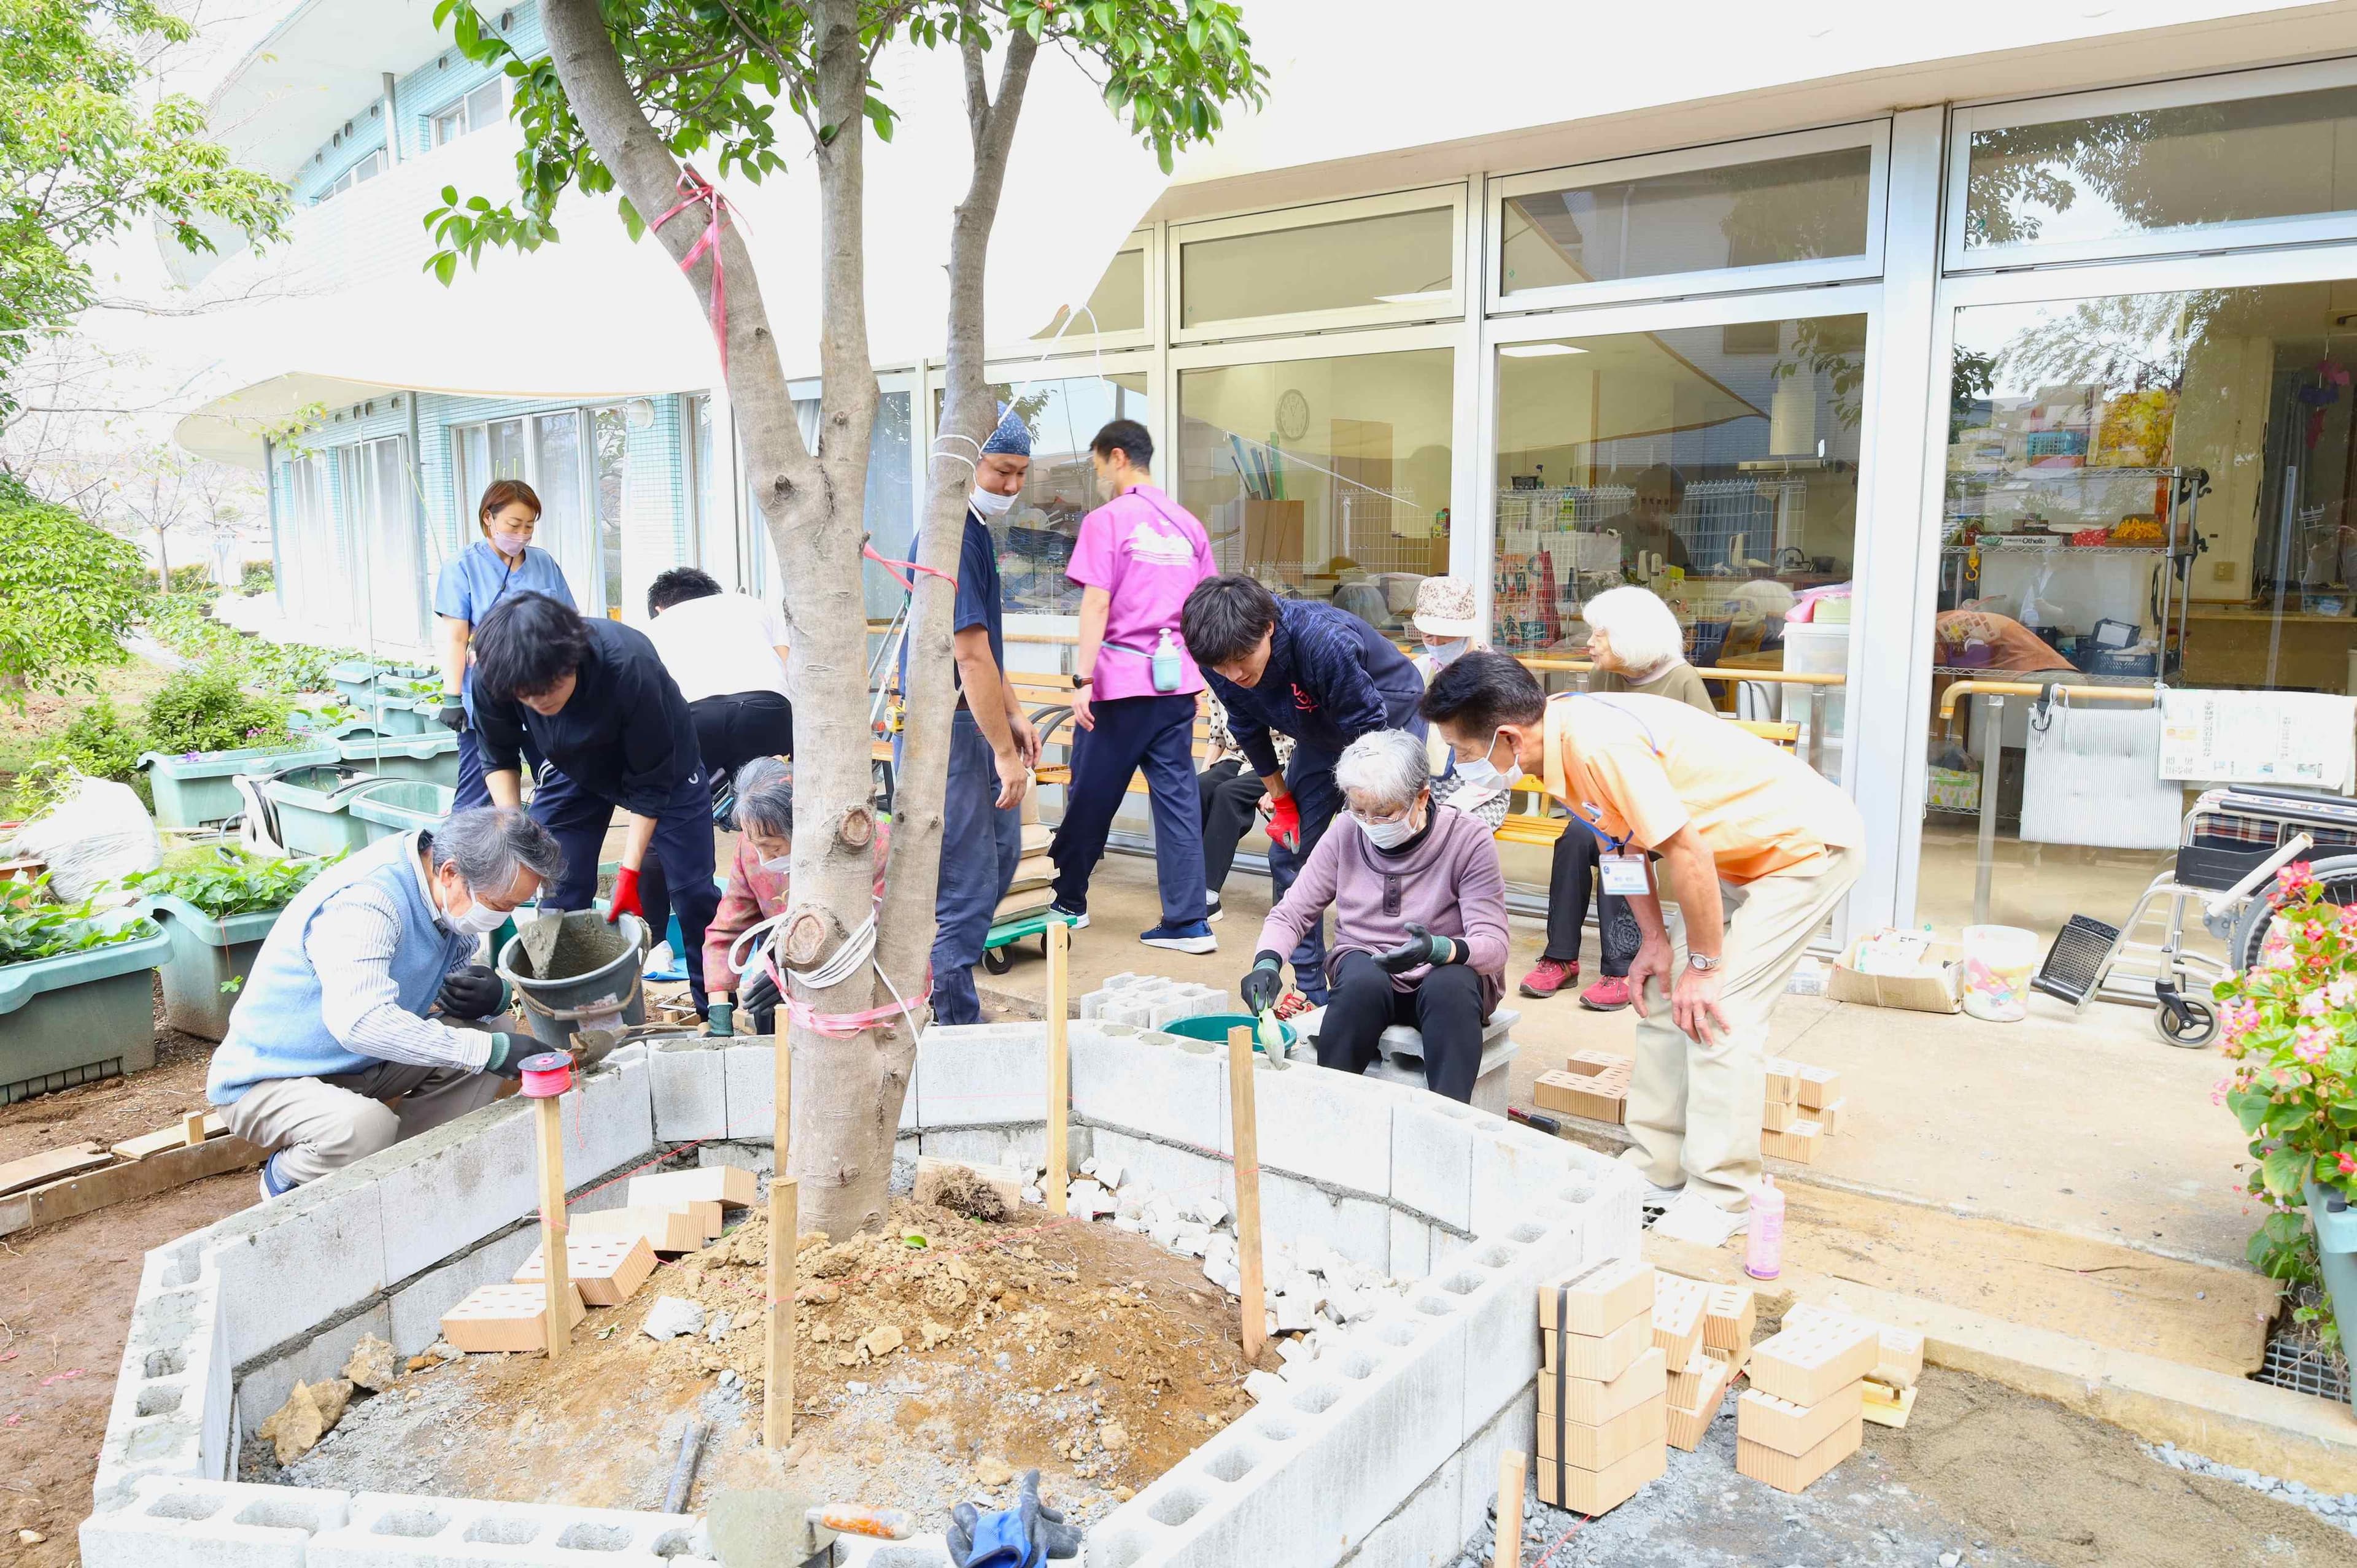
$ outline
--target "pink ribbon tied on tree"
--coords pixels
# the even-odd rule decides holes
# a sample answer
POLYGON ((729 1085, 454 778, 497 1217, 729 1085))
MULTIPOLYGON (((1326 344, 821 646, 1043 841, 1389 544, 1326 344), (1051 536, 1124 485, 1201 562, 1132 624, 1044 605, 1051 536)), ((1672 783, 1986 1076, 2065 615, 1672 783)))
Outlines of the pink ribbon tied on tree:
POLYGON ((675 188, 681 199, 654 220, 650 229, 657 230, 683 211, 702 203, 707 211, 705 229, 679 264, 685 273, 709 252, 713 274, 708 315, 717 347, 722 372, 726 377, 727 362, 726 291, 720 236, 730 212, 726 199, 690 165, 683 165, 675 188))

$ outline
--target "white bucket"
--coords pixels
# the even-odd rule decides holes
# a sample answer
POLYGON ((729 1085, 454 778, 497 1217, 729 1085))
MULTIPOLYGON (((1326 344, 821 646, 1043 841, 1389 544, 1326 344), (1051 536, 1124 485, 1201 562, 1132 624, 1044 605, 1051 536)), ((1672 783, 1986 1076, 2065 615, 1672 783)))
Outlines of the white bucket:
POLYGON ((1989 1021, 2015 1022, 2026 1017, 2030 982, 2041 961, 2041 940, 2034 931, 2003 925, 1971 925, 1964 931, 1963 1007, 1969 1015, 1989 1021))

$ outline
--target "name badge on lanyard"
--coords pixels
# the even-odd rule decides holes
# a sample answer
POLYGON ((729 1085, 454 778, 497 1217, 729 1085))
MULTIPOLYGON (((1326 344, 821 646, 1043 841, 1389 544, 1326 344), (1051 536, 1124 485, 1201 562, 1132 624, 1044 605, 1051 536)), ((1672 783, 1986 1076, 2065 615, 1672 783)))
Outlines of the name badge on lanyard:
POLYGON ((1642 897, 1652 891, 1645 854, 1641 852, 1625 851, 1618 853, 1605 853, 1599 856, 1599 871, 1603 892, 1618 897, 1642 897))

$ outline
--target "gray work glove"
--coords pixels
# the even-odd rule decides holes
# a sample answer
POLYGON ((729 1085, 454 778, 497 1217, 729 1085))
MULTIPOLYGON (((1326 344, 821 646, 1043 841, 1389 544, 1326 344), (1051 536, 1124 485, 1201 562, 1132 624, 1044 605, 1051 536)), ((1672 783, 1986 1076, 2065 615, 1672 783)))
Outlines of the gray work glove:
POLYGON ((1256 957, 1255 966, 1241 981, 1240 993, 1247 1011, 1256 1015, 1272 1009, 1284 992, 1281 956, 1264 950, 1256 957))
POLYGON ((1378 966, 1387 972, 1396 974, 1423 965, 1437 965, 1462 961, 1469 950, 1456 939, 1432 933, 1420 924, 1411 922, 1406 925, 1407 940, 1400 945, 1374 957, 1378 966))

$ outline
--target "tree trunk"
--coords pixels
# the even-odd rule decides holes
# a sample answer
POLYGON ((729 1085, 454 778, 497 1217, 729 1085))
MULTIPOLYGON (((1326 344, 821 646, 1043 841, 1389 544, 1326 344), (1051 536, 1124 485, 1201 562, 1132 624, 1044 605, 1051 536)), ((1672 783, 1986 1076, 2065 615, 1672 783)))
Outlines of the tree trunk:
POLYGON ((167 533, 164 528, 158 527, 156 531, 158 537, 158 553, 160 591, 168 594, 171 590, 171 579, 168 560, 167 533))

